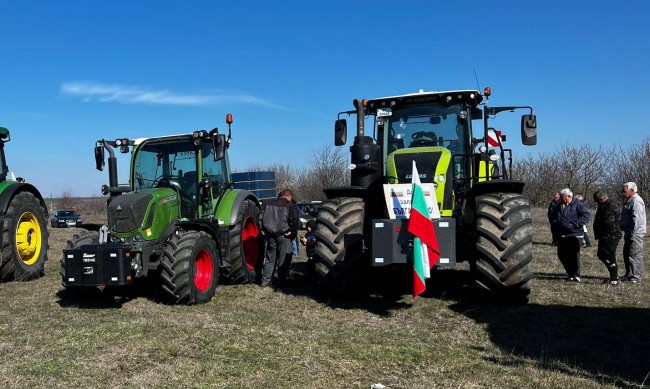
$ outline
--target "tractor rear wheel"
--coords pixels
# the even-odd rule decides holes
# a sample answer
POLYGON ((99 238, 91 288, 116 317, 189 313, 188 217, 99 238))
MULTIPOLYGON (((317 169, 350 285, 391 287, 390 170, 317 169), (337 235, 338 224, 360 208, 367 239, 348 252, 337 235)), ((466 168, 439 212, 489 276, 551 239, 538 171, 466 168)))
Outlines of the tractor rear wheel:
POLYGON ((345 289, 361 277, 364 269, 363 233, 364 223, 364 199, 354 197, 339 197, 324 201, 319 208, 316 220, 316 228, 314 233, 316 237, 315 256, 315 269, 321 280, 329 287, 337 291, 341 291, 345 289))
POLYGON ((166 245, 163 253, 161 277, 163 294, 172 303, 186 304, 203 303, 209 302, 215 293, 217 285, 219 272, 218 260, 216 259, 217 249, 214 240, 206 233, 202 231, 179 231, 170 238, 166 245))
POLYGON ((474 273, 477 287, 481 290, 490 292, 503 303, 526 303, 529 297, 532 274, 530 266, 532 259, 532 224, 529 199, 523 195, 515 193, 493 193, 477 197, 476 202, 476 211, 477 255, 474 273))
POLYGON ((229 233, 230 238, 229 243, 229 263, 226 263, 222 276, 225 282, 233 284, 253 283, 257 281, 261 271, 263 249, 261 232, 258 226, 259 210, 258 206, 252 200, 248 199, 241 204, 238 213, 238 217, 239 223, 232 227, 229 233))
POLYGON ((2 235, 2 259, 0 265, 0 281, 7 281, 12 280, 23 281, 34 279, 44 275, 44 265, 47 259, 48 243, 48 236, 46 217, 46 211, 34 194, 25 191, 19 193, 11 200, 4 219, 2 235))

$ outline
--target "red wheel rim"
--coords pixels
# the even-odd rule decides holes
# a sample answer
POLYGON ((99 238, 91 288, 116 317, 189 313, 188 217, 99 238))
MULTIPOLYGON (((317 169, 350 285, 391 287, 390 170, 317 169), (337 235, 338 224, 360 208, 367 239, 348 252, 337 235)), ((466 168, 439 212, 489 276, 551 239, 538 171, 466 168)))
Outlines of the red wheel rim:
POLYGON ((247 217, 244 223, 242 233, 242 243, 244 259, 247 267, 251 270, 255 269, 259 259, 259 230, 253 217, 247 217))
POLYGON ((203 292, 207 290, 211 284, 213 272, 213 263, 211 254, 205 249, 201 249, 197 254, 195 258, 195 267, 194 282, 197 289, 201 292, 203 292))

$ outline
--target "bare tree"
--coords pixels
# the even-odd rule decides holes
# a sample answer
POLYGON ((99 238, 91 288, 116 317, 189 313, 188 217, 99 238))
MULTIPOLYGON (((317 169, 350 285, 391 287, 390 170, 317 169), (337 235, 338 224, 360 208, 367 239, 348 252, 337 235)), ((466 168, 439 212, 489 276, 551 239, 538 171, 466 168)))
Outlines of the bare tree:
POLYGON ((76 203, 76 200, 73 193, 71 189, 65 189, 60 195, 57 204, 60 209, 69 209, 74 207, 76 203))

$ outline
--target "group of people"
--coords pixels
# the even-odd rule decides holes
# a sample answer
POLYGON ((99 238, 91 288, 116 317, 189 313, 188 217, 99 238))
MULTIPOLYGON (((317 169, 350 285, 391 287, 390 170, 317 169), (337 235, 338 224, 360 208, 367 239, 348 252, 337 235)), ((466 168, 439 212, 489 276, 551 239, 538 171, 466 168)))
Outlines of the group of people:
MULTIPOLYGON (((609 274, 607 282, 611 285, 617 285, 621 280, 639 284, 643 276, 643 239, 646 233, 646 216, 644 200, 637 193, 638 187, 633 181, 623 185, 623 193, 626 199, 622 208, 616 205, 604 190, 598 190, 592 196, 598 206, 593 223, 594 238, 598 241, 597 257, 605 264, 609 274), (624 241, 623 254, 625 273, 620 279, 618 276, 618 267, 616 261, 616 250, 622 236, 624 241)), ((586 244, 586 225, 591 221, 591 212, 585 202, 573 196, 573 192, 567 188, 555 193, 548 209, 548 217, 553 238, 553 245, 557 246, 557 255, 567 274, 567 281, 580 282, 580 250, 583 239, 586 244)))
MULTIPOLYGON (((266 249, 264 262, 262 270, 261 284, 263 287, 280 286, 285 283, 289 276, 292 259, 294 252, 293 243, 296 239, 300 223, 299 212, 290 189, 286 189, 281 191, 276 199, 265 204, 262 215, 262 229, 266 239, 266 249)), ((306 247, 308 270, 313 275, 314 265, 313 258, 316 241, 314 236, 315 222, 311 219, 307 224, 307 233, 300 237, 300 243, 306 247)))

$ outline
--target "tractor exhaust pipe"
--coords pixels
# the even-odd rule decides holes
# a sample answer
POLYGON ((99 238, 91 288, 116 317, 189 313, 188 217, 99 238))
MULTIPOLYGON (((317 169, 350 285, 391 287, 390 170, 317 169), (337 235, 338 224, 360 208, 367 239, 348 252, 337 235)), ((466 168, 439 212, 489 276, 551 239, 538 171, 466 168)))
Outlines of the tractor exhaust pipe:
POLYGON ((365 136, 365 108, 363 102, 354 98, 353 104, 357 111, 357 137, 361 137, 365 136))

